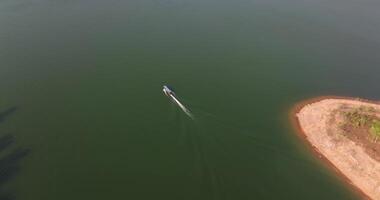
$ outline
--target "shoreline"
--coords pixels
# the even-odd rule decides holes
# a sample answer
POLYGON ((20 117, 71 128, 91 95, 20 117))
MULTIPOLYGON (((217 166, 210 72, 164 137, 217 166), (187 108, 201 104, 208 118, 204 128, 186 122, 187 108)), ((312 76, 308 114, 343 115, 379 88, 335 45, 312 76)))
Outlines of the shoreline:
POLYGON ((315 146, 313 144, 308 138, 301 125, 300 121, 296 115, 306 106, 315 103, 330 99, 341 100, 348 100, 365 103, 380 105, 380 101, 369 100, 365 99, 351 97, 333 96, 321 96, 318 97, 307 99, 297 103, 291 107, 289 114, 291 125, 293 129, 296 133, 298 137, 298 139, 303 140, 308 149, 315 155, 316 155, 318 160, 327 168, 333 170, 333 174, 347 186, 353 193, 357 195, 363 199, 373 199, 350 180, 350 178, 346 175, 330 160, 315 146))

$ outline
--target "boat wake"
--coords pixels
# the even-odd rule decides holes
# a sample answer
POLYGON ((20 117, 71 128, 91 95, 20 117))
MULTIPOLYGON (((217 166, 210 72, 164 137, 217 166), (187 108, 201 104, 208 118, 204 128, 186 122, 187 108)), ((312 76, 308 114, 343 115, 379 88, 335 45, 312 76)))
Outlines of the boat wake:
POLYGON ((194 117, 192 113, 191 114, 190 110, 185 107, 177 98, 175 94, 168 86, 164 85, 163 87, 163 91, 165 95, 169 97, 172 101, 178 105, 184 113, 192 119, 194 119, 194 117))
POLYGON ((187 115, 192 119, 194 119, 193 114, 179 101, 175 96, 171 96, 171 97, 176 104, 182 109, 180 110, 183 110, 186 115, 187 115))
POLYGON ((192 109, 191 112, 179 101, 177 96, 170 87, 164 86, 163 91, 166 96, 173 102, 170 113, 173 120, 172 126, 170 126, 174 133, 178 133, 176 149, 181 157, 184 157, 183 167, 192 170, 193 175, 192 180, 195 188, 201 186, 198 194, 206 199, 221 199, 225 194, 225 188, 232 184, 227 181, 230 177, 221 164, 225 161, 232 163, 238 163, 242 162, 251 169, 256 169, 252 171, 266 170, 266 163, 273 163, 273 157, 275 161, 284 164, 294 163, 308 167, 313 167, 314 163, 308 158, 303 157, 296 153, 289 150, 288 145, 278 141, 270 136, 261 134, 261 132, 266 133, 263 129, 244 129, 240 123, 220 114, 214 113, 187 99, 185 103, 192 109), (242 156, 252 159, 252 162, 241 161, 242 156), (189 117, 193 120, 190 120, 178 110, 177 106, 189 117), (258 161, 264 163, 263 165, 257 165, 258 161), (197 119, 194 119, 193 114, 194 113, 197 119))

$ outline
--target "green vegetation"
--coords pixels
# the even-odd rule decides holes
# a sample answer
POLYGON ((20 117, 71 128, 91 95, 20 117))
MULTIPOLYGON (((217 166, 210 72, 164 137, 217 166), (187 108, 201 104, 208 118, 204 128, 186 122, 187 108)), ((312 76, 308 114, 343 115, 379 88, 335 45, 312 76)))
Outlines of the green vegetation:
POLYGON ((357 109, 347 112, 344 113, 345 117, 347 118, 350 123, 356 127, 362 127, 366 126, 370 122, 372 117, 370 115, 364 114, 358 109, 357 109))
POLYGON ((370 106, 360 106, 358 109, 359 111, 371 113, 376 112, 376 109, 374 107, 370 106))
POLYGON ((371 125, 370 128, 370 132, 374 141, 376 142, 380 137, 380 121, 378 120, 373 120, 371 125))
POLYGON ((377 142, 380 138, 380 120, 375 117, 377 116, 373 113, 377 111, 372 107, 367 107, 363 106, 361 107, 342 112, 347 121, 344 123, 340 125, 340 127, 344 127, 348 125, 353 127, 356 128, 363 128, 368 129, 369 135, 370 133, 370 138, 375 142, 377 142))

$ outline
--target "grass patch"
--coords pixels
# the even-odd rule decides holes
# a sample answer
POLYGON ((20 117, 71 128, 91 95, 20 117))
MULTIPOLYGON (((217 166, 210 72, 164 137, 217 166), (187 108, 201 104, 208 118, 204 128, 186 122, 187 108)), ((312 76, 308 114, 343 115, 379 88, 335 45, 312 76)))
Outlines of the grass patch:
MULTIPOLYGON (((377 118, 375 114, 376 110, 372 107, 362 106, 362 107, 351 109, 347 111, 342 111, 342 113, 346 120, 341 124, 339 126, 343 130, 348 127, 357 128, 363 128, 367 130, 368 130, 369 138, 371 141, 376 142, 380 141, 380 119, 377 118)), ((350 130, 350 128, 349 128, 345 130, 350 130)))
POLYGON ((372 136, 373 141, 376 142, 377 142, 377 141, 380 137, 380 121, 375 119, 376 120, 373 120, 369 130, 370 130, 370 132, 372 136))
POLYGON ((374 107, 370 106, 361 106, 357 109, 360 111, 365 112, 372 113, 376 112, 376 109, 374 107))
POLYGON ((358 127, 363 127, 367 125, 371 122, 372 117, 370 115, 364 114, 359 110, 355 109, 356 110, 349 111, 344 113, 344 114, 346 118, 353 126, 358 127))

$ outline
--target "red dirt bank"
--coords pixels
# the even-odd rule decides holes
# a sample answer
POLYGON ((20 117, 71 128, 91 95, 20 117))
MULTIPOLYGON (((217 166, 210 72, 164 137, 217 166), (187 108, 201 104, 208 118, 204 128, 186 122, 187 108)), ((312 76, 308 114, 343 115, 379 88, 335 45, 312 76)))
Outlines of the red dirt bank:
POLYGON ((373 149, 380 148, 380 143, 366 142, 367 138, 363 138, 363 132, 350 130, 349 135, 342 134, 341 125, 342 118, 340 114, 343 108, 348 109, 355 109, 363 107, 372 107, 380 117, 380 106, 379 102, 360 99, 337 97, 320 97, 314 99, 308 100, 300 103, 295 106, 291 113, 291 118, 293 123, 301 137, 305 139, 317 155, 330 166, 350 184, 354 186, 365 199, 380 199, 380 160, 375 158, 380 157, 373 149))

